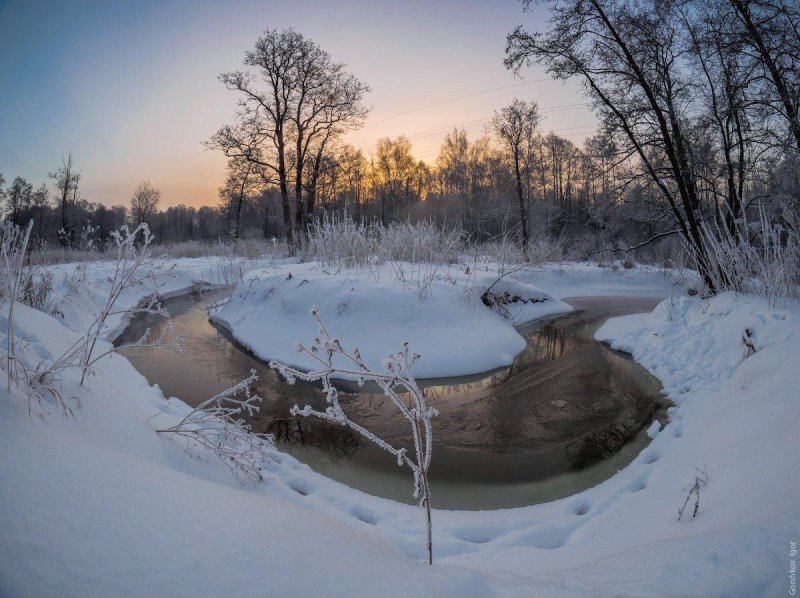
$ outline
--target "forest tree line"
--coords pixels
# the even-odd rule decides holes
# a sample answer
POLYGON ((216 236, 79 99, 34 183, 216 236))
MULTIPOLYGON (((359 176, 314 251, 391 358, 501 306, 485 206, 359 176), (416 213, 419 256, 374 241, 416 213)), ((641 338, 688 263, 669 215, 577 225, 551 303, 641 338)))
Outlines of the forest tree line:
MULTIPOLYGON (((515 174, 502 149, 489 132, 471 141, 465 129, 455 129, 445 136, 432 165, 414 157, 411 141, 404 136, 380 139, 370 155, 346 143, 336 144, 323 158, 317 181, 315 213, 308 219, 345 214, 358 221, 430 220, 444 227, 459 226, 479 241, 504 233, 518 235, 515 174)), ((5 218, 19 225, 34 219, 33 238, 52 244, 80 248, 88 242, 84 231, 91 227, 95 248, 101 248, 110 231, 124 224, 147 222, 160 243, 194 240, 226 240, 238 237, 284 238, 280 189, 262 185, 244 170, 230 169, 217 206, 192 207, 181 204, 160 209, 161 193, 148 182, 141 183, 132 193, 130 204, 109 207, 100 202, 89 202, 80 192, 80 175, 70 155, 46 182, 36 187, 21 176, 6 182, 0 174, 0 196, 3 200, 5 218)), ((592 137, 581 147, 553 133, 537 133, 530 140, 524 171, 525 200, 534 212, 530 227, 539 234, 557 234, 569 225, 576 231, 585 225, 598 230, 607 228, 603 207, 620 172, 603 163, 609 159, 599 138, 592 137)), ((296 221, 292 205, 292 222, 296 221)))
POLYGON ((267 30, 245 54, 243 69, 222 74, 219 79, 235 96, 238 107, 231 123, 221 127, 205 144, 227 156, 228 166, 218 205, 198 208, 179 206, 159 210, 158 191, 145 183, 134 194, 130 207, 109 208, 82 200, 71 155, 51 176, 51 184, 36 188, 18 177, 3 187, 7 218, 19 223, 33 216, 39 238, 75 245, 86 221, 99 228, 100 236, 120 222, 147 221, 161 242, 260 236, 286 238, 290 247, 301 243, 311 225, 325 215, 346 214, 355 219, 384 222, 427 219, 445 227, 459 226, 476 241, 511 235, 523 245, 540 235, 560 236, 569 244, 585 247, 583 258, 603 249, 629 250, 679 238, 702 274, 708 275, 710 237, 751 238, 756 217, 788 230, 800 231, 800 8, 791 0, 649 0, 637 3, 614 0, 545 0, 551 15, 546 30, 531 32, 520 26, 508 36, 506 66, 515 73, 537 64, 556 78, 580 80, 600 127, 580 145, 544 129, 537 103, 518 99, 494 112, 483 133, 470 140, 465 130, 454 128, 445 137, 432 164, 416 158, 408 137, 383 138, 366 151, 345 143, 348 132, 365 125, 369 87, 313 41, 293 30, 267 30))

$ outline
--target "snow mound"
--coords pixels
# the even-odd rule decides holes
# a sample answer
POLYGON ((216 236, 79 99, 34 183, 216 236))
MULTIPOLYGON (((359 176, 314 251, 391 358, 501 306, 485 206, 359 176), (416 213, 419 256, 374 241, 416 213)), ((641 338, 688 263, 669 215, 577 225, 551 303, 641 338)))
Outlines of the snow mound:
POLYGON ((322 321, 334 338, 341 338, 346 350, 358 347, 368 366, 379 370, 383 356, 399 350, 404 342, 410 343, 411 349, 423 357, 414 365, 414 375, 420 378, 448 377, 478 373, 509 365, 526 344, 513 325, 540 317, 571 311, 570 307, 530 284, 509 278, 501 279, 491 290, 509 299, 500 311, 491 309, 482 298, 486 290, 498 277, 488 273, 468 274, 457 268, 449 269, 435 275, 408 281, 386 272, 372 278, 325 274, 312 264, 291 266, 280 273, 250 273, 251 278, 238 286, 229 301, 212 315, 213 320, 227 328, 237 341, 265 361, 276 360, 303 369, 318 367, 311 358, 297 353, 294 348, 297 342, 308 343, 317 335, 316 325, 308 313, 316 304, 322 321))

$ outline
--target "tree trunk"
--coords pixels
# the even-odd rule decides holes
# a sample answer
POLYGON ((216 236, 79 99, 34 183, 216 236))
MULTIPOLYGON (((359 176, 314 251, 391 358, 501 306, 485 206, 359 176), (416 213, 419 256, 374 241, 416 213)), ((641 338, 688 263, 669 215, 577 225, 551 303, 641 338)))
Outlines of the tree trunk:
POLYGON ((515 151, 514 160, 514 164, 518 199, 519 205, 521 226, 522 230, 522 238, 523 250, 527 258, 527 249, 529 241, 528 234, 528 219, 523 190, 522 177, 520 167, 518 151, 515 151))
POLYGON ((294 253, 293 225, 288 190, 286 166, 282 140, 279 140, 278 163, 279 187, 280 191, 283 216, 284 231, 284 235, 291 252, 294 253))

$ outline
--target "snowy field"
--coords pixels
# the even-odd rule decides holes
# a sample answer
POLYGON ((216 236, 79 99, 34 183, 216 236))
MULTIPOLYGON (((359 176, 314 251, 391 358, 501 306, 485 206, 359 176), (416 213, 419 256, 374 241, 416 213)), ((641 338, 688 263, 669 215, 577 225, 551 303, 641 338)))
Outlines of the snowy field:
MULTIPOLYGON (((307 311, 316 302, 326 323, 347 345, 360 344, 371 362, 406 340, 423 356, 417 376, 476 372, 507 364, 522 346, 512 324, 570 309, 560 299, 581 296, 652 296, 665 298, 653 313, 612 319, 599 330, 596 337, 626 351, 661 380, 674 405, 665 429, 651 428, 652 442, 630 465, 600 485, 566 499, 518 509, 476 512, 434 511, 434 566, 424 564, 424 525, 419 509, 360 493, 317 474, 287 455, 273 451, 262 485, 242 488, 218 460, 188 456, 179 442, 154 432, 177 422, 189 408, 152 386, 119 354, 103 358, 86 388, 79 386, 79 372, 66 372, 62 394, 76 405, 74 419, 62 417, 57 407, 30 416, 25 398, 2 387, 0 405, 0 596, 532 596, 783 596, 789 592, 790 541, 800 542, 800 473, 797 424, 800 419, 800 306, 769 307, 763 299, 727 293, 710 299, 683 296, 685 277, 648 268, 618 269, 569 264, 535 268, 505 277, 493 288, 525 299, 510 304, 507 320, 484 305, 480 295, 498 277, 491 269, 390 264, 371 270, 329 272, 319 264, 251 262, 231 300, 214 316, 263 358, 291 359, 293 341, 309 341, 314 330, 307 311), (697 517, 676 518, 698 468, 708 471, 697 517)), ((109 264, 88 264, 85 271, 59 266, 56 318, 17 304, 15 316, 21 359, 31 363, 62 351, 91 320, 102 299, 109 264)), ((200 258, 179 260, 158 293, 167 296, 191 289, 197 281, 222 282, 220 262, 200 258)), ((132 306, 152 290, 143 286, 126 294, 121 301, 132 306)), ((119 314, 109 328, 117 332, 125 323, 119 314)), ((1 313, 0 330, 6 330, 6 312, 1 313)))

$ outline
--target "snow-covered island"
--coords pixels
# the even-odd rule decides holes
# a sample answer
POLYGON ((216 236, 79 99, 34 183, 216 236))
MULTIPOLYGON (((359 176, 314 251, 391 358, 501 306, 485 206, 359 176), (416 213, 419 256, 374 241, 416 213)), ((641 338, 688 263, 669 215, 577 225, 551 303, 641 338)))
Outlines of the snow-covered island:
POLYGON ((350 269, 331 274, 325 266, 314 262, 250 271, 226 303, 214 311, 212 320, 226 327, 237 341, 265 361, 276 360, 307 369, 315 365, 309 357, 296 354, 296 342, 313 338, 318 331, 308 312, 315 305, 328 330, 351 346, 358 347, 370 367, 379 370, 382 358, 407 342, 421 357, 413 369, 417 378, 440 378, 477 374, 509 365, 526 344, 513 326, 573 309, 561 300, 566 297, 630 295, 660 297, 675 291, 680 282, 656 269, 617 273, 594 266, 563 266, 544 269, 502 270, 497 264, 433 265, 393 262, 366 269, 350 269))

